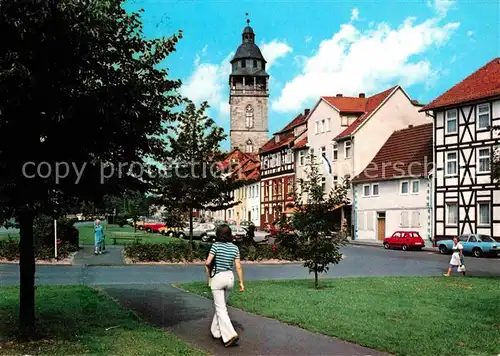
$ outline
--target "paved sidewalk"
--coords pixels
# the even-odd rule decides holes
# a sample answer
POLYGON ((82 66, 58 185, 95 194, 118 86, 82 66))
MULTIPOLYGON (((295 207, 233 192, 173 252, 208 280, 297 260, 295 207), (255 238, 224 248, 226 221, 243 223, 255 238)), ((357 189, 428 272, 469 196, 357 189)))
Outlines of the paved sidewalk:
POLYGON ((219 355, 270 355, 274 356, 283 355, 388 355, 383 353, 322 335, 310 332, 300 328, 284 324, 276 320, 266 318, 247 313, 233 308, 228 308, 235 327, 240 336, 239 346, 226 348, 218 341, 211 338, 209 329, 213 314, 213 305, 211 300, 179 289, 169 285, 151 285, 99 286, 99 288, 115 299, 124 307, 132 310, 145 320, 158 327, 164 328, 189 343, 212 354, 219 355))
MULTIPOLYGON (((382 241, 366 240, 349 240, 348 243, 352 245, 369 246, 374 247, 378 247, 383 248, 383 246, 382 241)), ((427 246, 422 249, 424 251, 436 252, 440 252, 439 251, 437 247, 431 247, 427 246)))
POLYGON ((83 245, 75 256, 72 265, 75 266, 120 266, 125 264, 123 258, 123 246, 119 245, 107 245, 102 255, 94 255, 94 246, 90 245, 83 245))

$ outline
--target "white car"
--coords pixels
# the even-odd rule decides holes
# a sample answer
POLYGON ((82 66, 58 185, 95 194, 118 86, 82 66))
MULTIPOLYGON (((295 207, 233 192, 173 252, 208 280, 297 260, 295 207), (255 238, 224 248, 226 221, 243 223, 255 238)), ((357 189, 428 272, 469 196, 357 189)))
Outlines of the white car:
MULTIPOLYGON (((236 241, 241 241, 247 234, 247 227, 239 226, 230 226, 233 235, 236 241)), ((254 241, 258 243, 262 242, 267 241, 268 237, 268 233, 264 231, 254 231, 255 238, 254 236, 254 241)), ((215 228, 207 233, 207 237, 203 238, 202 237, 202 241, 207 242, 214 242, 216 237, 215 228)))
MULTIPOLYGON (((200 239, 202 240, 208 236, 208 232, 215 229, 215 225, 211 223, 202 223, 198 224, 193 224, 193 239, 200 239)), ((185 239, 189 239, 190 231, 189 226, 188 226, 177 233, 177 237, 185 239)))

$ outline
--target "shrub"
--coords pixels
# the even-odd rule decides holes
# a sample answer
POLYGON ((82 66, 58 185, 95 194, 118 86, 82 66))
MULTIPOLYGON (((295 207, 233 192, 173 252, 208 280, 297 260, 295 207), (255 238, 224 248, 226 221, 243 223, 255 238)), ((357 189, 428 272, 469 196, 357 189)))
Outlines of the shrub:
MULTIPOLYGON (((43 215, 36 218, 34 222, 34 233, 36 245, 40 247, 44 246, 49 247, 54 245, 54 219, 45 215, 43 215)), ((77 249, 79 245, 79 233, 78 228, 74 227, 75 219, 61 218, 57 220, 57 234, 62 243, 67 243, 77 249)))
MULTIPOLYGON (((159 244, 143 243, 139 242, 131 244, 125 246, 125 255, 135 262, 183 262, 202 261, 206 259, 212 244, 195 243, 191 255, 189 254, 188 243, 183 241, 174 243, 165 243, 159 244)), ((249 246, 242 244, 240 247, 240 256, 242 260, 253 261, 259 261, 269 259, 275 259, 292 261, 296 259, 294 251, 285 247, 273 245, 265 245, 249 246)))
MULTIPOLYGON (((19 239, 14 239, 9 237, 9 239, 0 241, 0 259, 5 259, 9 261, 19 260, 19 239)), ((54 258, 54 246, 40 245, 35 247, 35 258, 38 260, 50 260, 54 258)), ((62 242, 58 247, 58 258, 66 258, 72 252, 76 251, 75 247, 67 242, 62 242)))

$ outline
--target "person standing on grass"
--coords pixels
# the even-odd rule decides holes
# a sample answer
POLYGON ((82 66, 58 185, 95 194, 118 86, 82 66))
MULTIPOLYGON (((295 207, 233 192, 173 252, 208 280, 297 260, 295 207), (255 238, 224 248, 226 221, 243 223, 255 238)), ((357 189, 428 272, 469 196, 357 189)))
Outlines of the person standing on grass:
POLYGON ((99 219, 98 218, 95 222, 94 229, 95 249, 95 255, 102 254, 104 238, 104 229, 99 219))
MULTIPOLYGON (((450 260, 449 267, 447 273, 443 274, 445 276, 450 276, 453 268, 457 268, 457 270, 462 265, 464 260, 463 255, 463 245, 459 243, 459 238, 454 236, 453 240, 454 244, 452 249, 453 253, 451 258, 450 260)), ((462 271, 462 272, 465 277, 465 271, 462 271)))
POLYGON ((228 225, 224 224, 217 227, 216 232, 216 241, 212 246, 205 266, 209 283, 213 296, 215 311, 211 327, 211 334, 214 339, 220 339, 226 347, 235 345, 239 339, 239 337, 233 326, 228 314, 227 305, 227 301, 234 284, 233 264, 236 268, 239 280, 240 292, 245 291, 242 270, 240 259, 240 253, 238 247, 233 243, 233 238, 231 229, 228 225))

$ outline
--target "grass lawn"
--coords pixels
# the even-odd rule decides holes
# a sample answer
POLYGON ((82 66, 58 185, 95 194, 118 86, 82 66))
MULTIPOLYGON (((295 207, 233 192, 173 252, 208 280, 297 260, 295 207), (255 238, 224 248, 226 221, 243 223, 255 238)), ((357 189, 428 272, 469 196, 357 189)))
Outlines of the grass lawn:
MULTIPOLYGON (((163 243, 168 242, 179 241, 179 239, 165 236, 157 233, 147 233, 137 229, 137 233, 141 234, 142 242, 153 243, 163 243)), ((77 226, 79 233, 80 245, 94 245, 94 232, 93 225, 85 225, 83 226, 77 226)), ((134 228, 128 225, 121 227, 117 225, 110 225, 106 224, 105 226, 106 244, 112 244, 113 242, 111 239, 113 232, 134 232, 134 228)), ((126 244, 131 242, 124 240, 118 240, 116 244, 126 244)))
MULTIPOLYGON (((231 305, 249 312, 276 319, 313 331, 336 337, 372 348, 400 355, 500 355, 500 278, 451 277, 392 277, 387 278, 349 278, 320 280, 320 290, 314 290, 314 280, 272 281, 247 281, 245 293, 232 293, 230 300, 231 305)), ((207 297, 211 294, 205 283, 181 284, 184 289, 207 297)))
POLYGON ((0 287, 0 354, 7 355, 103 355, 204 355, 204 353, 189 346, 171 334, 142 322, 131 313, 123 309, 113 301, 93 289, 82 286, 38 286, 36 299, 38 318, 38 331, 47 336, 39 341, 33 341, 29 343, 20 343, 15 340, 15 333, 17 329, 18 305, 18 298, 19 292, 17 287, 0 287))

